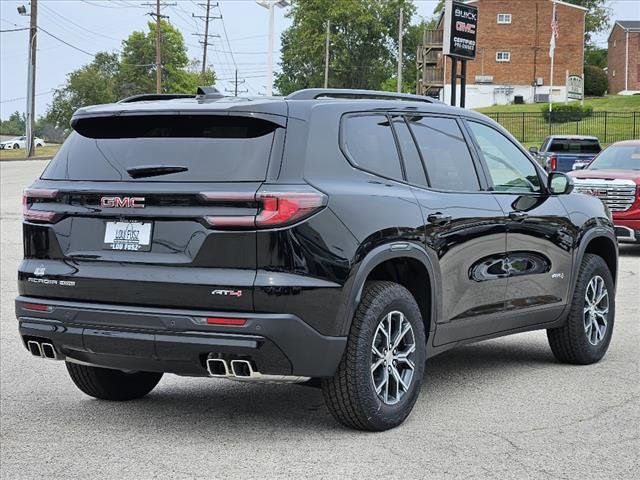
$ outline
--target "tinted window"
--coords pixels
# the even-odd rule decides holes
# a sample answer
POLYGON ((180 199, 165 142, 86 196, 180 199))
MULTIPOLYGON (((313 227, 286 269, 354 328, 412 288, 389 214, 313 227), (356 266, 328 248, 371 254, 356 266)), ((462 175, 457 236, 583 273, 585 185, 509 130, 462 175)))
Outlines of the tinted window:
POLYGON ((173 173, 137 178, 136 181, 260 181, 265 179, 276 125, 263 120, 242 117, 192 115, 164 116, 107 117, 86 119, 74 124, 75 132, 71 134, 43 174, 43 178, 52 180, 133 181, 132 171, 146 167, 176 167, 173 173))
POLYGON ((380 115, 358 115, 346 117, 343 126, 343 139, 344 145, 352 161, 362 168, 371 172, 390 178, 402 180, 402 173, 397 149, 387 116, 380 115))
POLYGON ((431 187, 438 189, 458 191, 479 191, 479 182, 470 152, 458 124, 453 119, 432 117, 413 116, 408 118, 410 124, 426 166, 431 187))
POLYGON ((423 165, 418 152, 416 145, 405 121, 403 117, 393 117, 393 124, 402 155, 405 167, 405 171, 408 181, 415 184, 423 186, 427 186, 427 181, 423 165))
POLYGON ((487 165, 496 191, 535 192, 540 191, 540 181, 534 166, 525 154, 519 149, 504 135, 491 127, 475 122, 469 122, 470 128, 480 148, 483 157, 487 165))
POLYGON ((588 140, 566 139, 553 139, 549 148, 549 152, 565 153, 588 154, 601 152, 601 148, 597 140, 588 140))

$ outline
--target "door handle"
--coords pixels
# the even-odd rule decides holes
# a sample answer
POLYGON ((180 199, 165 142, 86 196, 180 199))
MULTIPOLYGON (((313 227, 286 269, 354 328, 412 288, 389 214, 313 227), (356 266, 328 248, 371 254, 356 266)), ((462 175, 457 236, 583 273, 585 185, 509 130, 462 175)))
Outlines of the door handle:
POLYGON ((452 218, 450 215, 445 215, 439 212, 438 212, 434 214, 429 214, 427 217, 427 221, 432 224, 437 225, 445 225, 451 222, 452 218))
POLYGON ((509 218, 512 220, 517 221, 521 221, 525 220, 528 216, 528 214, 524 212, 514 211, 509 213, 509 218))

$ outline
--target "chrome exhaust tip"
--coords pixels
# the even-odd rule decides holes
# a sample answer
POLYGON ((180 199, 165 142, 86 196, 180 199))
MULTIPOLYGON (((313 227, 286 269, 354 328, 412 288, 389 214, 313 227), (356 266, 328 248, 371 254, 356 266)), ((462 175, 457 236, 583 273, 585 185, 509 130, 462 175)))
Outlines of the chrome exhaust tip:
POLYGON ((27 342, 27 347, 32 355, 38 357, 43 357, 43 354, 39 343, 36 341, 31 340, 27 342))
POLYGON ((230 372, 229 373, 229 368, 226 361, 222 359, 211 358, 206 361, 208 371, 210 376, 215 377, 228 377, 230 372))
POLYGON ((57 355, 55 349, 52 344, 48 343, 43 343, 40 345, 42 353, 45 358, 50 359, 56 360, 57 359, 57 355))
POLYGON ((235 377, 244 378, 250 378, 254 376, 254 371, 251 364, 248 360, 231 360, 231 368, 232 372, 235 377))

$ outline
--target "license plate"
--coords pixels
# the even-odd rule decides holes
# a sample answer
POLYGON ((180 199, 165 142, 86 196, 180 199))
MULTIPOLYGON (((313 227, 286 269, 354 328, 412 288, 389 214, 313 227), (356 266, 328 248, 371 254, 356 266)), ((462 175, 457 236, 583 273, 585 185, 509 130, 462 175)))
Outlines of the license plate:
POLYGON ((151 240, 152 222, 116 221, 118 222, 107 222, 106 225, 104 239, 104 248, 113 250, 132 251, 149 251, 151 247, 151 240))

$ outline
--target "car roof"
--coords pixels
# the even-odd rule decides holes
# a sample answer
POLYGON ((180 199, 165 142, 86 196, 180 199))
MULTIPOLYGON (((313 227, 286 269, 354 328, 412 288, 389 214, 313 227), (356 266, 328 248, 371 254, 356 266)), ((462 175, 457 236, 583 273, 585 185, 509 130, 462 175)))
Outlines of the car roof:
POLYGON ((559 139, 580 140, 594 140, 599 141, 598 137, 594 136, 584 135, 574 135, 569 134, 565 135, 552 135, 547 138, 552 139, 559 139))
POLYGON ((617 146, 636 146, 640 147, 640 140, 636 139, 634 140, 628 140, 616 142, 610 145, 610 147, 617 146))

